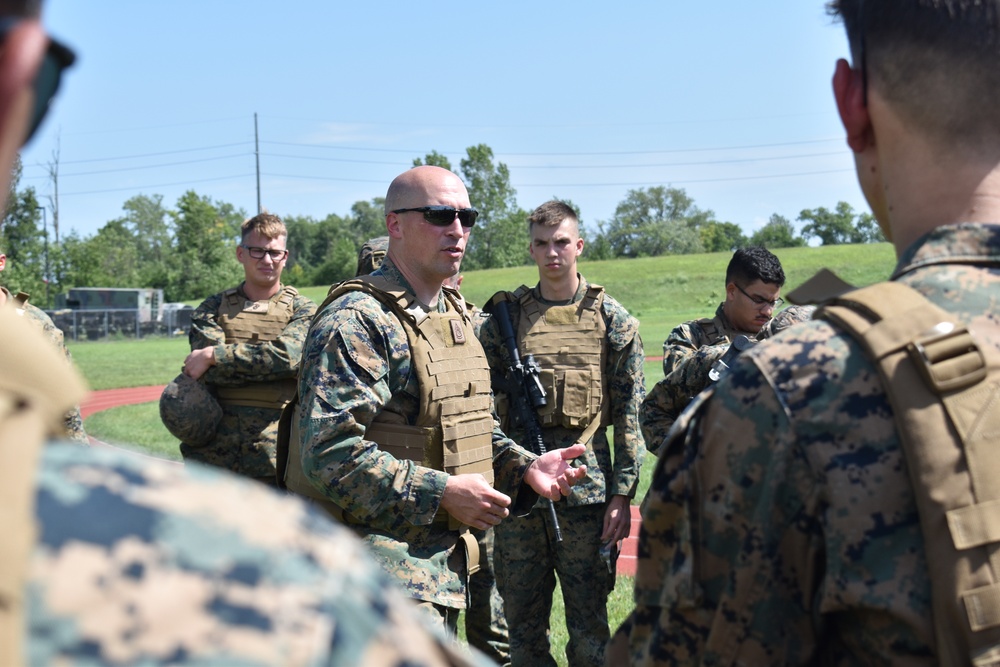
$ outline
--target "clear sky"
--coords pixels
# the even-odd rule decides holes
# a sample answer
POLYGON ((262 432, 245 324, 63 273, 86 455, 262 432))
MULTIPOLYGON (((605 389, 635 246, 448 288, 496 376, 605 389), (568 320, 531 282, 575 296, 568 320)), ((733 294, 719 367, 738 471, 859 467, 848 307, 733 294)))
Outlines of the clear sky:
POLYGON ((684 188, 698 206, 752 234, 775 212, 794 221, 802 209, 847 203, 866 211, 829 89, 835 60, 848 52, 842 27, 827 16, 821 0, 572 2, 557 0, 488 2, 291 0, 287 2, 198 0, 46 0, 45 21, 49 31, 80 54, 43 129, 24 153, 23 185, 33 185, 43 198, 52 191, 46 168, 59 150, 61 237, 72 229, 86 237, 122 213, 122 204, 135 194, 160 195, 170 209, 187 189, 255 214, 257 207, 254 113, 258 117, 261 204, 281 216, 347 214, 353 202, 383 195, 390 180, 432 149, 447 155, 456 167, 468 146, 485 142, 509 168, 520 206, 529 210, 553 195, 577 203, 587 228, 610 218, 629 189, 661 185, 684 188))

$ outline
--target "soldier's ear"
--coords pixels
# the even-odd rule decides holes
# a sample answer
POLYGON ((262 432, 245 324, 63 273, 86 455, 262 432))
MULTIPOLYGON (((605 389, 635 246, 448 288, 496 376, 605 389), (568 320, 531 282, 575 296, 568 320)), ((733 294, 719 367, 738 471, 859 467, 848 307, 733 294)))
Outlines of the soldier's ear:
POLYGON ((402 238, 402 230, 401 219, 398 214, 389 212, 386 216, 386 229, 390 238, 402 238))
POLYGON ((839 115, 846 132, 847 145, 857 154, 869 146, 870 129, 871 125, 865 92, 866 78, 860 70, 852 68, 846 60, 840 59, 837 63, 832 82, 833 90, 839 115))

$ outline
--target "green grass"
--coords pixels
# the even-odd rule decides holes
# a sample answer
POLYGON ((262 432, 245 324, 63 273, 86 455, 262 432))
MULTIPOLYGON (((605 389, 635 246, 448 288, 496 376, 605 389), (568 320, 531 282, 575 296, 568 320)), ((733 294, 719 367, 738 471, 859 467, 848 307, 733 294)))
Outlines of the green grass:
POLYGON ((155 337, 109 341, 95 341, 67 342, 74 361, 85 377, 91 389, 96 390, 166 384, 180 373, 185 358, 190 351, 186 336, 155 337))
POLYGON ((87 433, 106 443, 147 454, 160 458, 177 461, 181 460, 178 441, 164 427, 159 416, 159 407, 157 402, 123 406, 95 413, 85 420, 85 429, 87 433))
MULTIPOLYGON (((550 616, 550 651, 556 662, 561 667, 567 667, 565 648, 568 641, 568 634, 565 623, 565 609, 558 577, 556 587, 553 593, 552 608, 550 616)), ((633 597, 634 581, 633 577, 623 575, 616 578, 615 587, 609 596, 607 606, 610 631, 612 635, 635 607, 633 597)), ((464 617, 464 612, 459 616, 458 627, 458 636, 461 641, 465 642, 464 617)))

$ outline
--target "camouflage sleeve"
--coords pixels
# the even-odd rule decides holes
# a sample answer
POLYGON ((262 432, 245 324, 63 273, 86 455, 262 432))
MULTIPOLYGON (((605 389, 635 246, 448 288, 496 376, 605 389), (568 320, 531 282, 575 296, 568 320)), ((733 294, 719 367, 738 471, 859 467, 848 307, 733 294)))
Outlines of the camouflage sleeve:
POLYGON ((768 634, 785 638, 796 636, 807 646, 811 634, 810 613, 801 602, 816 589, 810 578, 816 570, 810 523, 803 523, 804 533, 789 536, 778 526, 803 508, 815 484, 795 456, 794 438, 784 409, 764 382, 743 367, 738 374, 734 368, 719 384, 699 395, 667 442, 663 444, 644 505, 639 551, 642 556, 635 584, 636 608, 612 639, 612 655, 627 648, 629 665, 769 664, 805 664, 798 655, 781 653, 781 646, 750 645, 768 634), (783 475, 781 484, 764 479, 778 471, 783 475), (752 416, 743 408, 753 405, 752 416))
POLYGON ((639 322, 629 315, 626 310, 607 296, 604 304, 611 310, 608 331, 610 352, 604 374, 608 383, 614 439, 613 469, 607 485, 607 495, 621 495, 633 498, 640 469, 646 452, 639 422, 640 406, 645 399, 644 352, 638 329, 639 322))
MULTIPOLYGON (((23 313, 41 328, 47 339, 64 354, 68 364, 73 365, 72 355, 66 345, 63 332, 57 327, 45 312, 30 304, 24 304, 23 313)), ((79 406, 75 406, 64 415, 63 424, 66 436, 71 440, 80 444, 89 445, 89 440, 85 432, 82 418, 79 406)))
POLYGON ((448 475, 392 456, 364 437, 367 428, 382 410, 399 411, 401 421, 406 422, 405 386, 411 372, 409 349, 404 329, 375 298, 355 291, 340 298, 316 316, 316 323, 306 341, 299 384, 302 470, 313 485, 341 507, 370 526, 395 534, 406 524, 418 526, 430 524, 437 513, 448 475))
POLYGON ((181 466, 124 453, 51 444, 44 450, 35 507, 39 531, 26 590, 26 664, 98 664, 111 666, 176 664, 353 666, 360 667, 484 667, 491 663, 428 627, 423 617, 350 531, 327 520, 295 497, 279 495, 257 483, 194 464, 181 466))
POLYGON ((663 365, 665 377, 654 387, 642 408, 642 428, 650 451, 655 451, 677 417, 694 397, 709 384, 708 373, 715 361, 723 355, 729 346, 729 342, 709 346, 696 323, 688 322, 675 328, 664 343, 664 354, 663 365))
POLYGON ((237 384, 294 378, 297 374, 303 343, 316 310, 316 304, 303 296, 295 296, 292 318, 275 340, 266 342, 226 344, 224 334, 217 321, 218 301, 215 297, 202 303, 192 317, 192 328, 189 336, 192 350, 214 345, 216 362, 205 374, 205 382, 218 385, 237 384))
POLYGON ((831 664, 871 664, 864 656, 928 656, 929 587, 918 515, 889 405, 875 371, 853 341, 837 336, 826 323, 812 322, 742 353, 726 376, 694 400, 661 450, 644 506, 635 589, 636 609, 611 642, 626 664, 815 664, 821 651, 831 664))
POLYGON ((675 385, 663 379, 656 383, 647 395, 640 408, 640 424, 647 450, 652 453, 657 453, 660 447, 680 413, 678 406, 687 405, 687 399, 679 394, 675 385))

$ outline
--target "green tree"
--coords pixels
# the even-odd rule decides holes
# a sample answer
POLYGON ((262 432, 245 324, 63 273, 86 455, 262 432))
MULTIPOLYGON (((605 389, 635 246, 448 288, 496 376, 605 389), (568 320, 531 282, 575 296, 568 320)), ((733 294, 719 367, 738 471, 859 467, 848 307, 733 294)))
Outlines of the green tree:
POLYGON ((516 191, 511 185, 508 167, 502 161, 495 164, 492 150, 485 143, 467 148, 467 156, 460 163, 461 176, 469 192, 471 204, 480 212, 475 231, 471 234, 463 265, 464 270, 518 266, 527 262, 525 225, 527 213, 517 206, 516 191))
POLYGON ((414 167, 426 165, 437 166, 452 171, 452 167, 448 158, 436 151, 432 151, 423 158, 416 158, 412 161, 414 167))
POLYGON ((243 275, 242 268, 235 258, 235 247, 239 240, 239 228, 246 214, 227 203, 214 203, 207 197, 200 197, 193 191, 187 191, 178 201, 176 210, 170 212, 174 229, 174 251, 171 255, 171 266, 165 298, 170 301, 200 299, 240 282, 243 275))
POLYGON ((120 224, 123 242, 130 242, 134 248, 137 268, 128 278, 128 282, 119 286, 128 287, 149 287, 164 288, 167 284, 169 272, 168 259, 171 253, 171 232, 169 215, 162 202, 162 195, 138 195, 127 200, 123 206, 124 216, 115 221, 120 224), (126 235, 131 238, 126 240, 126 235))
POLYGON ((700 226, 699 234, 702 245, 706 252, 731 252, 747 244, 747 239, 738 224, 711 220, 700 226))
POLYGON ((659 186, 643 188, 628 191, 624 200, 618 204, 613 218, 606 224, 604 234, 614 257, 635 257, 702 252, 704 248, 699 230, 714 221, 712 212, 699 210, 683 189, 659 186))
POLYGON ((357 265, 357 258, 358 250, 350 238, 343 236, 334 242, 326 260, 317 267, 310 277, 310 285, 331 285, 354 276, 357 265))
POLYGON ((877 227, 870 214, 864 213, 856 215, 852 207, 846 202, 840 201, 833 212, 823 207, 803 210, 797 219, 808 223, 802 227, 802 236, 808 238, 818 238, 822 245, 827 245, 874 242, 881 239, 881 233, 875 234, 877 227))
POLYGON ((369 200, 360 200, 354 203, 351 208, 351 213, 348 220, 348 227, 356 249, 360 249, 361 245, 369 239, 386 235, 385 212, 385 197, 376 197, 369 200))
POLYGON ((0 277, 0 283, 15 291, 23 291, 32 295, 32 302, 41 307, 52 306, 44 297, 49 293, 48 301, 55 295, 55 289, 46 282, 54 273, 50 262, 49 276, 46 276, 46 261, 50 259, 50 253, 54 248, 49 243, 48 231, 43 229, 43 215, 33 186, 20 190, 21 166, 19 157, 12 168, 10 190, 3 218, 0 222, 0 249, 7 257, 7 265, 0 277))
POLYGON ((874 217, 871 213, 862 213, 858 216, 856 228, 860 243, 876 243, 885 242, 886 240, 880 226, 874 217))
POLYGON ((750 243, 768 248, 799 247, 806 245, 806 239, 796 235, 796 231, 793 224, 786 218, 777 214, 773 214, 765 225, 751 236, 750 243))
MULTIPOLYGON (((94 236, 85 241, 88 256, 90 260, 85 285, 96 287, 136 287, 145 286, 140 276, 143 264, 136 236, 123 219, 108 221, 94 236)), ((168 273, 164 269, 164 279, 168 273)))

